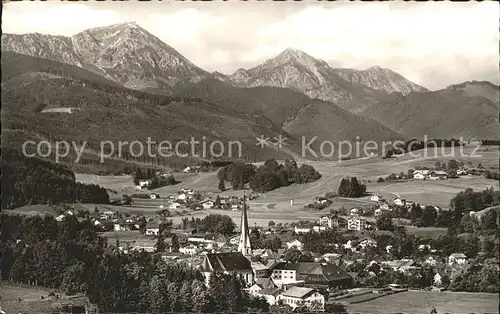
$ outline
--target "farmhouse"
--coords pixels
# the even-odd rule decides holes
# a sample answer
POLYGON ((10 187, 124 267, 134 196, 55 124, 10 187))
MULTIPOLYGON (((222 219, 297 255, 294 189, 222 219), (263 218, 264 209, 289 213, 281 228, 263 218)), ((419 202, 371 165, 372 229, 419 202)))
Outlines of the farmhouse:
POLYGON ((413 178, 417 180, 425 180, 427 176, 421 172, 416 172, 413 174, 413 178))
POLYGON ((383 200, 383 198, 377 194, 373 195, 370 198, 371 202, 372 201, 378 202, 383 200))
POLYGON ((290 306, 294 309, 302 305, 304 305, 308 307, 310 311, 324 311, 325 297, 314 289, 302 287, 298 287, 294 286, 289 289, 278 295, 277 300, 282 302, 290 306))
POLYGON ((434 171, 429 175, 430 179, 435 180, 444 180, 448 178, 448 174, 444 171, 434 171))

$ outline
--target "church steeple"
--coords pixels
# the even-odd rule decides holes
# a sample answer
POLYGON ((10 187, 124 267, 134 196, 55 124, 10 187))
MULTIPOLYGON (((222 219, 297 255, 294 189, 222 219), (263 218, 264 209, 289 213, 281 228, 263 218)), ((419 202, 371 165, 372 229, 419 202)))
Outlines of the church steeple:
POLYGON ((243 198, 243 206, 241 215, 240 234, 240 239, 238 247, 238 251, 242 253, 242 254, 246 256, 250 256, 252 252, 252 248, 251 247, 248 222, 246 208, 247 210, 246 201, 246 197, 244 193, 243 198))

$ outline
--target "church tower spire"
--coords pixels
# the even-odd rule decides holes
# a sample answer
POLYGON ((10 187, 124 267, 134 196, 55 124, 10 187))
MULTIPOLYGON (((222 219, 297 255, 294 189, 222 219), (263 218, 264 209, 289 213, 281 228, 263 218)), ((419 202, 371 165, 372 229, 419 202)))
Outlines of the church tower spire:
POLYGON ((252 250, 250 240, 249 229, 246 208, 247 210, 246 201, 246 197, 244 193, 243 198, 243 206, 241 215, 240 234, 240 239, 238 247, 238 251, 242 253, 242 254, 246 256, 250 256, 252 252, 252 250))

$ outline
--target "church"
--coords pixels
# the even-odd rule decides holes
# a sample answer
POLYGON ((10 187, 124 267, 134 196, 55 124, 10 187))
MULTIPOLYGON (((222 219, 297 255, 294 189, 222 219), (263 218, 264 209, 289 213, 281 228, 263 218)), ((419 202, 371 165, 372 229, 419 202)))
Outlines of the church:
POLYGON ((248 286, 252 285, 255 280, 251 262, 252 250, 250 240, 250 231, 248 226, 247 209, 245 195, 241 214, 240 233, 240 238, 237 252, 219 253, 210 253, 206 255, 200 266, 201 271, 204 275, 207 282, 208 283, 211 274, 215 272, 221 272, 227 274, 231 274, 234 272, 242 278, 248 286))

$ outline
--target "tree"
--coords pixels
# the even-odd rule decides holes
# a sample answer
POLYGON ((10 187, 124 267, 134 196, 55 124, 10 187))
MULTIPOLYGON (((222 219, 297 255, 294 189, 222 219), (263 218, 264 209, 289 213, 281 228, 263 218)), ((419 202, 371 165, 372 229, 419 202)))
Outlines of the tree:
POLYGON ((214 205, 215 207, 220 209, 221 207, 221 200, 219 195, 217 195, 215 200, 214 205))
POLYGON ((293 247, 288 250, 285 253, 283 257, 284 260, 294 263, 298 262, 302 255, 302 252, 296 248, 294 247, 293 247))
POLYGON ((219 183, 218 188, 220 191, 225 191, 225 186, 224 179, 219 179, 219 183))
POLYGON ((132 199, 131 197, 127 195, 123 195, 122 198, 122 205, 126 205, 124 206, 131 205, 132 203, 132 199))
POLYGON ((340 183, 337 193, 338 196, 343 197, 355 198, 364 196, 366 193, 366 186, 362 184, 359 183, 356 177, 346 177, 348 178, 343 178, 340 183))
POLYGON ((383 211, 380 216, 377 217, 376 222, 377 229, 381 230, 392 231, 394 230, 394 225, 392 219, 392 215, 391 213, 387 211, 383 211))
POLYGON ((434 226, 437 216, 437 212, 434 206, 426 206, 423 211, 422 214, 422 225, 423 227, 427 227, 434 226))
POLYGON ((280 187, 280 180, 275 172, 273 172, 264 168, 260 168, 257 172, 250 183, 250 187, 251 187, 253 191, 260 192, 265 192, 270 191, 276 189, 280 187))
POLYGON ((298 169, 295 176, 295 183, 302 184, 316 181, 321 178, 321 174, 317 171, 312 166, 304 164, 302 164, 298 169))
POLYGON ((145 176, 142 172, 140 168, 137 168, 133 179, 135 185, 139 185, 139 181, 144 179, 145 177, 145 176))
POLYGON ((337 302, 333 303, 326 303, 325 306, 325 312, 328 313, 344 314, 347 313, 347 309, 346 306, 341 303, 337 302))
POLYGON ((458 170, 459 166, 458 168, 458 162, 456 160, 452 159, 453 160, 449 160, 447 167, 448 170, 454 170, 454 171, 458 170))
POLYGON ((173 234, 171 238, 172 243, 171 246, 172 252, 178 252, 180 247, 178 236, 175 234, 173 234))
POLYGON ((163 235, 160 233, 157 240, 156 245, 155 243, 155 248, 157 252, 165 252, 166 248, 166 245, 164 241, 163 235))

